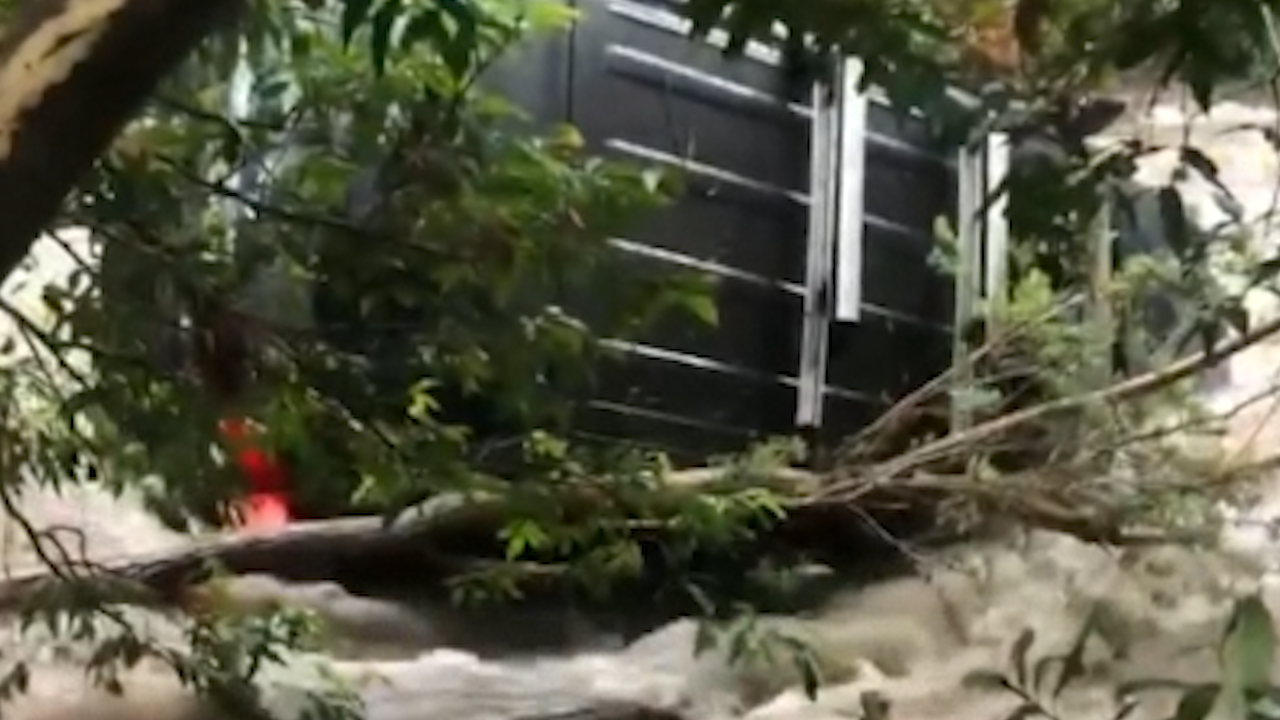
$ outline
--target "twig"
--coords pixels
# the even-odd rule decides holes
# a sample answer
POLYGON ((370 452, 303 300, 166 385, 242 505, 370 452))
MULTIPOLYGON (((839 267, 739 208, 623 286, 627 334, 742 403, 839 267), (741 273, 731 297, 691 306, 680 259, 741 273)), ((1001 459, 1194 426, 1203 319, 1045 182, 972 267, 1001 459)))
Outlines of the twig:
MULTIPOLYGON (((951 367, 939 373, 928 381, 899 400, 844 444, 851 451, 841 454, 850 459, 853 452, 887 434, 919 407, 944 390, 955 374, 955 368, 951 367)), ((975 364, 1033 327, 1048 321, 1081 303, 1083 297, 1073 297, 1038 317, 998 329, 998 333, 971 352, 967 360, 968 364, 975 364)), ((990 382, 994 379, 987 377, 983 381, 990 382)))
MULTIPOLYGON (((1231 419, 1253 406, 1269 399, 1275 399, 1280 388, 1269 387, 1243 399, 1224 411, 1204 416, 1194 416, 1183 421, 1130 435, 1105 443, 1106 452, 1114 452, 1129 446, 1155 441, 1175 435, 1188 433, 1198 428, 1210 427, 1231 419)), ((1238 457, 1223 461, 1224 468, 1237 465, 1238 457)))
POLYGON ((264 202, 223 184, 208 181, 191 172, 172 160, 161 157, 162 162, 185 180, 215 195, 241 203, 261 215, 285 222, 329 229, 343 234, 366 238, 371 235, 368 230, 340 218, 328 216, 304 213, 264 202))

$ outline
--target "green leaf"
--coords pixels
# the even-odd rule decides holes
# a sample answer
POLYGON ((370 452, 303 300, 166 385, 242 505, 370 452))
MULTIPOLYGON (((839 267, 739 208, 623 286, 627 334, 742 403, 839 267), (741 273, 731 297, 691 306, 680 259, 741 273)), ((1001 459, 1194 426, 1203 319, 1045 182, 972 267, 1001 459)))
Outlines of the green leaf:
POLYGON ((352 38, 369 15, 373 0, 345 0, 341 21, 341 30, 344 47, 349 45, 352 38))
POLYGON ((641 173, 641 180, 646 191, 652 194, 660 192, 666 175, 663 169, 658 167, 647 167, 641 173))
POLYGON ((701 655, 715 647, 719 639, 718 627, 713 621, 707 620, 702 620, 697 623, 697 627, 695 635, 694 652, 695 657, 701 655))
POLYGON ((451 40, 440 47, 441 56, 456 79, 463 80, 470 77, 473 50, 477 49, 477 36, 480 8, 466 0, 436 0, 441 9, 451 17, 456 27, 451 40))
POLYGON ((1200 72, 1182 72, 1183 77, 1186 81, 1200 110, 1204 112, 1210 112, 1213 94, 1217 84, 1215 76, 1200 72))
POLYGON ((1184 694, 1202 688, 1203 684, 1158 678, 1151 678, 1132 681, 1121 684, 1116 688, 1115 696, 1118 700, 1122 698, 1148 692, 1155 692, 1173 690, 1181 690, 1184 694))
POLYGON ((755 658, 760 650, 757 625, 755 615, 746 614, 734 619, 728 630, 729 643, 728 658, 731 663, 736 663, 755 658))
POLYGON ((406 25, 401 40, 402 50, 407 51, 420 42, 426 42, 430 44, 442 44, 448 41, 448 33, 444 25, 443 18, 440 12, 434 8, 428 8, 414 15, 406 25))
POLYGON ((393 25, 403 11, 402 0, 386 0, 374 15, 370 26, 370 53, 375 75, 380 76, 385 74, 387 55, 389 50, 393 25))
POLYGON ((581 12, 572 4, 563 0, 531 0, 525 3, 524 9, 525 17, 531 29, 535 31, 564 29, 572 25, 581 16, 581 12))
POLYGON ((409 417, 419 422, 428 422, 442 409, 438 400, 431 394, 432 390, 438 387, 439 383, 430 379, 425 379, 416 383, 410 388, 407 412, 409 417))
POLYGON ((536 551, 544 548, 550 543, 551 539, 544 529, 534 521, 529 519, 521 519, 513 522, 506 527, 502 534, 506 542, 506 560, 516 560, 530 550, 536 551))
POLYGON ((1173 186, 1160 187, 1157 197, 1160 214, 1164 232, 1167 241, 1174 252, 1183 257, 1189 256, 1191 249, 1191 233, 1181 195, 1173 186))
POLYGON ((1204 179, 1216 185, 1220 184, 1220 172, 1216 164, 1197 147, 1186 145, 1181 148, 1181 161, 1197 171, 1204 179))
POLYGON ((717 325, 719 320, 718 306, 716 299, 713 295, 690 292, 683 297, 680 304, 697 319, 704 324, 711 326, 717 325))
POLYGON ((693 582, 686 582, 684 585, 685 590, 698 606, 700 611, 705 615, 710 616, 714 614, 715 610, 715 603, 702 587, 693 582))
POLYGON ((1021 704, 1017 707, 1009 714, 1005 716, 1004 720, 1026 720, 1037 716, 1052 717, 1046 713, 1040 705, 1034 702, 1029 701, 1021 704))
POLYGON ((1034 629, 1028 628, 1023 630, 1011 647, 1010 656, 1010 663, 1015 673, 1015 678, 1019 687, 1025 687, 1028 679, 1029 669, 1027 655, 1035 639, 1034 629))
POLYGON ((1219 686, 1213 685, 1205 685, 1186 693, 1180 700, 1173 717, 1171 720, 1205 720, 1213 708, 1219 692, 1219 686))
POLYGON ((1257 699, 1248 710, 1251 712, 1251 720, 1275 720, 1280 719, 1280 698, 1276 697, 1273 689, 1273 694, 1269 696, 1264 696, 1257 699))
POLYGON ((1243 691, 1259 691, 1269 687, 1275 659, 1275 645, 1276 639, 1273 618, 1259 595, 1254 594, 1237 601, 1223 640, 1221 651, 1225 684, 1243 691))
POLYGON ((1088 641, 1093 634, 1096 627, 1099 610, 1095 606, 1081 627, 1068 653, 1064 656, 1057 683, 1053 692, 1053 697, 1058 698, 1069 684, 1085 674, 1084 655, 1088 641))
POLYGON ((967 688, 986 690, 1013 690, 1015 686, 1001 673, 996 671, 982 670, 975 670, 965 675, 962 680, 962 685, 967 688))
POLYGON ((806 649, 794 651, 793 656, 794 662, 801 679, 803 691, 809 700, 815 700, 822 682, 819 663, 812 653, 806 649))
POLYGON ((1217 164, 1200 149, 1190 145, 1182 146, 1180 157, 1183 163, 1192 168, 1205 180, 1212 184, 1215 188, 1225 198, 1220 198, 1218 206, 1230 215, 1234 215, 1229 206, 1239 206, 1239 202, 1230 189, 1223 181, 1217 164), (1229 201, 1224 205, 1223 200, 1229 201))
POLYGON ((1219 314, 1223 321, 1240 334, 1244 334, 1248 333, 1250 324, 1250 318, 1248 310, 1242 303, 1235 302, 1223 308, 1222 308, 1219 314))

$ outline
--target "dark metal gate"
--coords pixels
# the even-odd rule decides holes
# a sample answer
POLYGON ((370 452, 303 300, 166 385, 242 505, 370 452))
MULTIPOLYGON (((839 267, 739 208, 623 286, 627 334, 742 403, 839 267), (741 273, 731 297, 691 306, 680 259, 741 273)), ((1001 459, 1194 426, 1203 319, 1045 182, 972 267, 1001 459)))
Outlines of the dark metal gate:
POLYGON ((893 114, 878 98, 863 98, 859 118, 840 115, 843 143, 821 127, 832 116, 809 79, 786 64, 775 49, 752 44, 742 58, 725 58, 714 34, 704 41, 689 41, 686 22, 666 4, 631 0, 577 0, 583 18, 570 35, 534 43, 504 65, 497 85, 542 120, 574 122, 595 149, 616 156, 680 169, 688 191, 673 205, 614 242, 638 266, 679 267, 707 272, 716 278, 720 321, 714 329, 691 322, 670 323, 626 349, 627 362, 605 369, 602 393, 582 419, 582 432, 656 445, 683 458, 739 449, 749 440, 815 425, 820 438, 833 439, 864 424, 889 402, 945 368, 949 362, 953 283, 930 265, 933 221, 954 208, 954 165, 933 150, 922 122, 893 114), (854 268, 852 284, 847 271, 837 298, 834 267, 854 268), (855 312, 849 320, 836 321, 836 301, 855 312))

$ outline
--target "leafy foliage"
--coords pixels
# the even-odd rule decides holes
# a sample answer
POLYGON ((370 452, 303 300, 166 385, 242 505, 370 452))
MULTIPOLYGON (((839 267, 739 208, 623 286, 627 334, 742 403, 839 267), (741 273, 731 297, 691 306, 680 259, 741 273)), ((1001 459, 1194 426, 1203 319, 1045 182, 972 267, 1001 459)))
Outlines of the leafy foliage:
POLYGON ((1241 0, 1210 6, 1194 1, 1135 0, 1124 2, 1018 0, 1011 3, 994 0, 965 0, 961 2, 904 2, 897 0, 824 1, 785 5, 766 0, 694 0, 687 10, 701 32, 722 24, 733 36, 738 48, 748 40, 772 37, 779 23, 796 45, 804 38, 819 52, 835 49, 864 59, 866 81, 884 86, 903 104, 928 104, 932 110, 944 104, 941 95, 949 83, 977 89, 985 85, 984 98, 1005 105, 1014 98, 1050 105, 1093 90, 1118 73, 1138 69, 1153 71, 1161 80, 1185 82, 1205 108, 1222 84, 1269 76, 1276 59, 1274 36, 1276 5, 1270 0, 1241 0))
POLYGON ((664 182, 653 174, 585 155, 577 132, 565 126, 540 134, 478 83, 483 71, 527 29, 550 31, 570 19, 553 4, 494 4, 352 3, 343 9, 282 6, 263 10, 240 43, 213 44, 167 87, 160 101, 104 161, 68 220, 89 226, 106 244, 102 283, 89 283, 66 302, 66 342, 95 349, 96 377, 64 407, 96 418, 113 469, 108 477, 156 476, 152 497, 171 512, 225 498, 233 484, 224 463, 208 454, 218 419, 232 413, 260 419, 267 443, 291 455, 317 507, 333 509, 351 501, 369 509, 390 509, 470 479, 485 423, 503 428, 516 440, 531 428, 564 429, 575 399, 589 388, 600 336, 629 337, 673 305, 698 306, 704 283, 697 277, 657 277, 620 270, 604 239, 664 199, 664 182), (247 96, 252 106, 226 117, 221 111, 227 94, 247 96), (301 307, 271 315, 288 301, 301 307))
MULTIPOLYGON (((181 70, 97 167, 58 224, 91 229, 89 251, 58 238, 80 266, 68 284, 46 288, 38 315, 10 307, 21 341, 8 343, 0 381, 7 398, 5 467, 52 484, 100 479, 119 489, 137 490, 177 525, 205 516, 242 490, 218 424, 227 417, 249 416, 268 447, 292 457, 304 504, 320 515, 359 509, 395 514, 423 498, 455 489, 489 491, 502 498, 513 519, 504 536, 508 564, 478 567, 457 580, 458 599, 519 594, 530 556, 552 568, 563 561, 572 586, 600 592, 638 573, 641 549, 625 517, 675 513, 688 521, 676 534, 692 554, 703 536, 722 538, 777 510, 760 491, 719 499, 669 498, 655 491, 659 459, 624 450, 579 448, 564 439, 579 399, 592 390, 593 370, 607 353, 599 338, 629 338, 673 310, 708 318, 707 281, 696 275, 642 273, 622 265, 606 240, 669 198, 673 185, 663 173, 590 156, 572 127, 539 128, 485 86, 485 74, 525 33, 563 31, 574 16, 557 2, 257 3, 238 37, 213 39, 181 70), (571 499, 587 491, 615 499, 589 522, 570 516, 571 499), (512 448, 498 477, 487 459, 495 445, 512 448)), ((61 598, 41 598, 35 608, 55 628, 106 620, 118 633, 100 640, 95 677, 109 689, 118 683, 115 668, 158 657, 195 688, 255 717, 254 675, 307 638, 304 622, 286 615, 192 618, 179 645, 152 644, 112 611, 119 588, 79 593, 81 561, 72 543, 65 557, 46 558, 66 579, 61 598)), ((20 691, 28 669, 19 662, 5 686, 20 691)))

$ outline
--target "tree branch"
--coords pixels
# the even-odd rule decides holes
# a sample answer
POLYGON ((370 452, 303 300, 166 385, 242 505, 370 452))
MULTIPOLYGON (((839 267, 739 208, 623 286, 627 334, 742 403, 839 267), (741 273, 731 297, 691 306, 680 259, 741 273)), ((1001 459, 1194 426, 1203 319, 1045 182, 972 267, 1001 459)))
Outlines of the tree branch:
POLYGON ((52 221, 70 191, 172 69, 178 65, 201 40, 235 17, 244 6, 244 0, 38 0, 26 3, 0 39, 0 219, 0 277, 6 276, 26 255, 34 238, 52 221))
POLYGON ((847 472, 823 492, 817 494, 814 500, 824 502, 850 502, 895 479, 935 462, 966 452, 1015 428, 1050 416, 1096 404, 1108 404, 1126 401, 1161 390, 1217 365, 1226 359, 1280 332, 1280 317, 1213 348, 1174 363, 1165 368, 1121 381, 1096 391, 1059 399, 1000 416, 966 430, 948 435, 879 465, 864 469, 851 477, 847 472))

